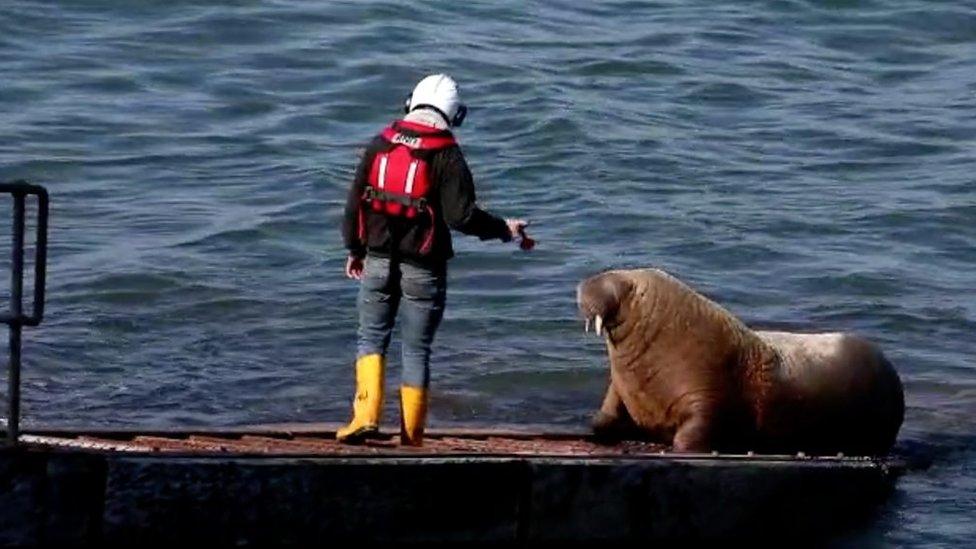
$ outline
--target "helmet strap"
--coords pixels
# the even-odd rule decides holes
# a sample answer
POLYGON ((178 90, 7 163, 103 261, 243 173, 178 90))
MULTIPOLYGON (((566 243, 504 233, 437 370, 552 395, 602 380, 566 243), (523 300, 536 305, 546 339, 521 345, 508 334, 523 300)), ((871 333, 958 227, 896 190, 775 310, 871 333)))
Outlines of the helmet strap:
POLYGON ((467 112, 467 108, 465 104, 460 104, 457 111, 454 116, 450 124, 454 127, 458 127, 461 126, 466 116, 467 112))
MULTIPOLYGON (((457 124, 441 110, 433 105, 425 104, 419 104, 410 109, 408 108, 407 112, 420 109, 428 109, 433 111, 443 118, 444 121, 450 126, 459 126, 464 117, 463 114, 457 124)), ((466 108, 460 106, 458 113, 459 115, 462 111, 466 112, 466 108)), ((454 119, 457 120, 459 116, 455 115, 454 119)))

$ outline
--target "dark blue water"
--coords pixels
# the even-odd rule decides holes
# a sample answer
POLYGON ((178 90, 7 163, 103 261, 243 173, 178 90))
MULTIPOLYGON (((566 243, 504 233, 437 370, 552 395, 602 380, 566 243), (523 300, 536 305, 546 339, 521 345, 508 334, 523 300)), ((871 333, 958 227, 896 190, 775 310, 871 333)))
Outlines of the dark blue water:
MULTIPOLYGON (((27 425, 173 427, 346 420, 352 388, 355 284, 343 278, 338 220, 359 147, 395 115, 415 80, 432 71, 448 71, 459 80, 472 113, 459 135, 474 172, 482 205, 502 215, 529 217, 541 246, 532 253, 462 237, 450 269, 448 312, 434 349, 432 422, 584 424, 599 402, 607 377, 604 350, 575 317, 574 286, 582 277, 610 267, 660 266, 712 296, 748 322, 861 332, 881 343, 905 380, 908 407, 901 445, 934 457, 933 468, 905 477, 880 518, 851 541, 860 545, 968 544, 976 533, 976 342, 976 158, 976 3, 913 0, 708 2, 494 3, 87 1, 3 0, 0 17, 0 180, 25 176, 53 192, 48 319, 27 335, 24 393, 27 425)), ((0 239, 9 239, 9 224, 0 221, 0 239)))

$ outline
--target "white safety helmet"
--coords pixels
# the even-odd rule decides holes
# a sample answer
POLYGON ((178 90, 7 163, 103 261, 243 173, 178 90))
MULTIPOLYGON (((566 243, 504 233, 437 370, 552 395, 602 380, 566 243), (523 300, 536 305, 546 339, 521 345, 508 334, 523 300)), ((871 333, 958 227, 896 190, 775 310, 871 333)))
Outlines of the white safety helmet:
POLYGON ((457 82, 446 74, 433 74, 424 78, 417 84, 412 93, 405 101, 405 113, 421 107, 432 108, 439 112, 451 126, 460 126, 465 118, 467 110, 466 106, 460 103, 457 82))

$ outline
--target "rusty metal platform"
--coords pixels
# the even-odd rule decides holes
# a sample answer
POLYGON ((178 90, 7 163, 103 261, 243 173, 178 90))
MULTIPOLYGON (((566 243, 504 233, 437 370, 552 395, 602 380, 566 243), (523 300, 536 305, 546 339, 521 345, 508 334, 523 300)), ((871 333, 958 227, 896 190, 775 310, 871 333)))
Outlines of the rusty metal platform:
POLYGON ((599 444, 582 431, 544 431, 513 427, 493 428, 462 428, 431 430, 426 435, 422 447, 402 446, 395 432, 383 431, 379 438, 360 445, 341 444, 335 441, 335 425, 297 425, 250 427, 226 430, 98 431, 35 431, 21 436, 21 442, 32 447, 116 453, 146 453, 171 455, 278 456, 346 457, 419 456, 508 456, 611 457, 661 455, 667 450, 664 446, 647 442, 631 441, 611 445, 599 444))
POLYGON ((612 445, 604 445, 585 439, 568 439, 552 438, 541 435, 534 437, 516 437, 502 433, 494 433, 454 435, 440 434, 427 436, 422 447, 401 446, 397 437, 390 435, 358 445, 339 444, 330 435, 289 435, 269 433, 239 434, 188 434, 152 435, 137 434, 115 437, 80 434, 72 436, 33 435, 29 434, 22 436, 22 442, 31 446, 127 453, 206 454, 285 456, 328 456, 441 455, 605 457, 660 455, 665 454, 665 447, 647 442, 623 442, 612 445))
POLYGON ((311 424, 287 425, 214 430, 92 431, 39 430, 24 434, 20 439, 28 448, 82 451, 124 455, 143 454, 178 456, 358 458, 408 457, 459 457, 566 458, 638 459, 642 458, 730 460, 750 462, 778 461, 813 461, 839 464, 872 462, 885 467, 901 467, 900 463, 891 459, 836 455, 829 456, 736 454, 679 454, 660 444, 643 441, 625 441, 609 444, 596 441, 586 430, 556 430, 543 427, 505 426, 498 428, 463 427, 431 430, 426 434, 422 447, 402 446, 396 432, 383 431, 378 439, 356 445, 340 444, 335 439, 335 425, 311 424))

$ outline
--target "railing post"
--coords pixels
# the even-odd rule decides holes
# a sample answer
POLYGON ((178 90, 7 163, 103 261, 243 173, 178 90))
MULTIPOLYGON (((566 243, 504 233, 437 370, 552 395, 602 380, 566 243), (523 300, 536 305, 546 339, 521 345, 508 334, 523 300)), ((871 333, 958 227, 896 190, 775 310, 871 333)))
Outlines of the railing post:
POLYGON ((19 436, 20 397, 21 344, 22 325, 21 321, 23 305, 22 299, 23 290, 24 248, 25 216, 25 192, 13 192, 13 221, 11 266, 12 264, 11 297, 10 312, 13 319, 9 326, 9 343, 8 394, 7 438, 9 443, 15 444, 19 436))
POLYGON ((46 257, 49 199, 46 189, 22 180, 8 183, 0 181, 0 193, 9 194, 13 197, 11 268, 11 290, 9 310, 0 310, 0 322, 9 326, 8 403, 6 441, 12 445, 18 442, 20 431, 20 392, 22 341, 23 326, 38 326, 43 320, 46 278, 46 257), (23 294, 24 285, 26 196, 37 196, 36 239, 34 249, 34 296, 31 316, 24 314, 23 294))
POLYGON ((11 251, 10 266, 11 277, 10 284, 10 315, 14 318, 10 325, 10 364, 7 373, 7 395, 9 407, 7 414, 7 441, 15 445, 20 434, 20 363, 21 335, 22 326, 19 319, 23 317, 24 303, 24 193, 20 192, 13 193, 14 205, 13 247, 11 251))

